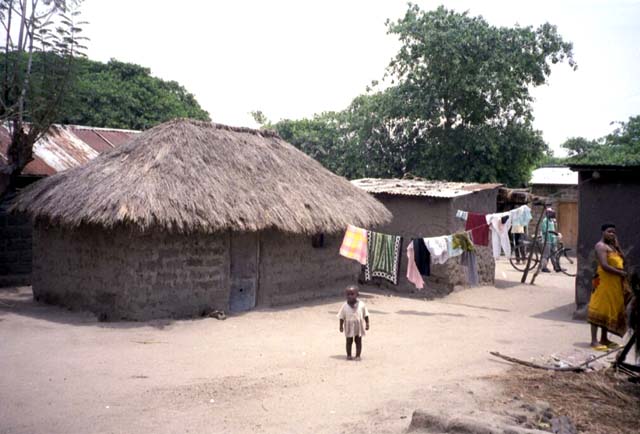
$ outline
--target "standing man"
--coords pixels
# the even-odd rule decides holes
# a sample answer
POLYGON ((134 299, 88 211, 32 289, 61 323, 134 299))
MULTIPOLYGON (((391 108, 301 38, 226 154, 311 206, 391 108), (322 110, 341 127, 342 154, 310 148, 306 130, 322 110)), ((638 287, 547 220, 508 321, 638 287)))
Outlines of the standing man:
POLYGON ((551 208, 547 208, 545 211, 545 216, 542 222, 541 229, 542 243, 544 244, 546 238, 546 244, 542 256, 542 272, 549 273, 550 271, 547 267, 550 258, 555 272, 560 272, 561 270, 558 262, 555 257, 551 256, 551 252, 557 248, 558 235, 555 211, 551 208))

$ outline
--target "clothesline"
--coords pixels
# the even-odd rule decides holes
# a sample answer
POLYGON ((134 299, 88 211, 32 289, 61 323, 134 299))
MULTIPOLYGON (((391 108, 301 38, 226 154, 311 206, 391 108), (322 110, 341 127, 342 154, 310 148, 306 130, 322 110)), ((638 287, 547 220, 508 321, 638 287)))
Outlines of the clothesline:
MULTIPOLYGON (((413 237, 411 243, 407 248, 410 265, 417 265, 423 270, 429 270, 420 263, 426 257, 438 264, 444 263, 451 258, 463 255, 462 260, 473 273, 468 273, 469 280, 477 281, 477 271, 474 245, 486 247, 489 243, 489 234, 491 233, 493 254, 497 259, 503 249, 507 256, 510 255, 510 243, 508 239, 508 232, 514 219, 519 224, 528 224, 531 218, 530 208, 524 205, 516 209, 501 213, 481 214, 458 210, 456 216, 468 221, 467 226, 475 222, 484 222, 451 234, 432 237, 413 237), (414 252, 414 245, 421 252, 414 252), (424 251, 428 251, 425 257, 424 251), (415 258, 415 264, 411 260, 415 258)), ((372 276, 385 278, 396 285, 403 240, 402 236, 379 233, 349 225, 340 249, 340 255, 356 260, 365 266, 365 279, 370 280, 372 276)), ((408 279, 420 289, 423 282, 420 274, 408 267, 408 279)))

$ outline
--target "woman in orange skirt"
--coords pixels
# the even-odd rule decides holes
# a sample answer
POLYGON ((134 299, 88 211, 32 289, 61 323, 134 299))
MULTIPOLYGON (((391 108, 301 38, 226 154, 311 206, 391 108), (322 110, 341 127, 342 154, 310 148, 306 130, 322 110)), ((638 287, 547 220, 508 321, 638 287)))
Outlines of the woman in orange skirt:
POLYGON ((627 324, 625 308, 627 274, 624 270, 624 256, 617 239, 615 225, 605 223, 602 227, 602 238, 595 247, 598 262, 597 273, 593 280, 593 289, 588 309, 588 320, 591 325, 591 347, 596 350, 603 351, 620 346, 608 339, 608 331, 622 338, 627 329, 627 324), (600 342, 597 339, 597 330, 599 326, 602 330, 600 342))

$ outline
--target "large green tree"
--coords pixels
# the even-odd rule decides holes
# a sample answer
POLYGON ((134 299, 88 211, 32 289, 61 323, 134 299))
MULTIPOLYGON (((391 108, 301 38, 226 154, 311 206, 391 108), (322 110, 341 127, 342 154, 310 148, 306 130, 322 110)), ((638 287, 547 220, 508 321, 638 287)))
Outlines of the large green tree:
MULTIPOLYGON (((539 27, 495 27, 482 18, 441 8, 425 12, 415 5, 410 5, 404 17, 394 22, 388 21, 388 32, 399 37, 401 48, 390 64, 385 77, 386 89, 358 96, 345 111, 331 115, 331 121, 326 126, 330 131, 314 139, 313 135, 304 133, 305 121, 285 121, 272 125, 280 132, 283 125, 296 125, 298 137, 304 137, 304 148, 323 149, 322 162, 330 168, 337 167, 344 176, 401 176, 407 173, 434 179, 488 182, 499 182, 516 186, 527 182, 531 170, 545 155, 547 148, 539 132, 533 129, 530 89, 547 81, 553 64, 565 61, 575 68, 571 44, 562 39, 555 26, 544 24, 539 27), (344 159, 343 153, 350 157, 342 164, 332 165, 334 160, 344 159)), ((317 130, 325 116, 317 116, 312 123, 317 130)))
POLYGON ((82 58, 76 65, 76 79, 71 90, 67 95, 57 122, 102 127, 134 129, 146 129, 173 118, 185 117, 203 120, 210 120, 208 113, 202 109, 193 94, 189 93, 183 86, 174 81, 166 81, 152 76, 149 69, 135 64, 111 60, 107 64, 82 58))

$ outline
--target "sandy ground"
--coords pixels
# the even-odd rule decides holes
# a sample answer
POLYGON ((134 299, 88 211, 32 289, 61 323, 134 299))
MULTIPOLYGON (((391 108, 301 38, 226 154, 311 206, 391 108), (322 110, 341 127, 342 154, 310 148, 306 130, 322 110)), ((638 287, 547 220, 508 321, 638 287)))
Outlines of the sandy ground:
POLYGON ((557 274, 539 276, 536 286, 519 285, 519 274, 505 262, 498 263, 496 286, 465 289, 436 301, 370 292, 361 295, 371 311, 371 332, 365 337, 362 362, 346 362, 336 314, 342 301, 335 299, 279 309, 257 310, 222 321, 213 319, 140 323, 98 323, 92 316, 34 303, 28 288, 0 292, 0 433, 274 433, 405 432, 415 408, 442 410, 468 409, 494 395, 493 385, 477 378, 502 373, 510 367, 487 354, 493 350, 525 359, 553 354, 587 354, 589 328, 585 323, 572 321, 574 295, 573 278, 557 274))

